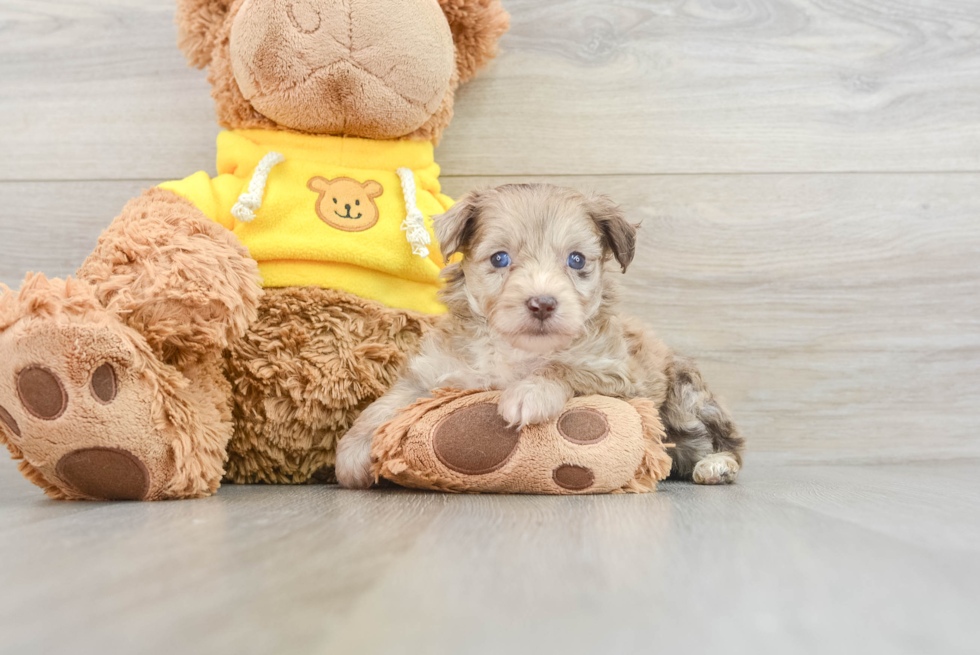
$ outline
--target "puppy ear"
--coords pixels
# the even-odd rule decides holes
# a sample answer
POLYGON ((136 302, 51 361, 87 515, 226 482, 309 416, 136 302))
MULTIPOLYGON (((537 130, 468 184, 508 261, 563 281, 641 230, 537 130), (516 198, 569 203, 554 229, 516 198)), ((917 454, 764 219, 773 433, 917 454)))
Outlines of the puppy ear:
POLYGON ((438 0, 450 25, 456 47, 457 65, 460 83, 468 81, 497 54, 497 44, 501 36, 509 29, 510 17, 498 0, 438 0))
POLYGON ((176 22, 178 27, 178 46, 185 55, 190 65, 202 69, 211 62, 213 50, 217 44, 217 34, 226 17, 232 0, 177 0, 176 22))
POLYGON ((436 237, 439 242, 443 258, 447 261, 456 253, 461 251, 467 247, 475 232, 479 211, 478 205, 479 193, 475 192, 469 194, 452 206, 446 213, 433 217, 433 226, 436 237))
POLYGON ((628 223, 622 209, 606 195, 594 194, 587 199, 588 213, 599 229, 603 237, 604 245, 620 264, 624 273, 634 258, 635 252, 636 233, 640 225, 628 223))

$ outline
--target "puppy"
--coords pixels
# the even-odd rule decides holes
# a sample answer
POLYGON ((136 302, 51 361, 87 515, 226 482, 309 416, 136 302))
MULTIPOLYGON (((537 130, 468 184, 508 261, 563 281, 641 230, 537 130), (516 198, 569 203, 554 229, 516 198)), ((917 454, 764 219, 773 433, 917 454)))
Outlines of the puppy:
POLYGON ((625 272, 634 257, 636 230, 614 203, 602 195, 587 196, 570 189, 540 184, 519 184, 473 193, 433 221, 446 260, 460 252, 464 259, 444 269, 446 284, 442 298, 449 310, 387 394, 366 408, 338 445, 336 475, 343 487, 370 487, 370 450, 374 432, 403 408, 438 387, 502 389, 498 411, 509 424, 520 427, 556 419, 572 396, 600 394, 622 398, 646 397, 658 404, 669 442, 674 442, 672 474, 704 485, 734 482, 740 467, 743 442, 733 421, 708 390, 693 362, 677 356, 635 319, 619 314, 615 264, 625 272))

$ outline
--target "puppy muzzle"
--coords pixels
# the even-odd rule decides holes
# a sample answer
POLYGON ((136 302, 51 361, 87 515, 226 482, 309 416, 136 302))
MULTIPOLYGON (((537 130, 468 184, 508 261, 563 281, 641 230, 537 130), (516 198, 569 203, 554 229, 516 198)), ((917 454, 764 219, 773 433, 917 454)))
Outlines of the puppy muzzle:
POLYGON ((556 298, 552 296, 535 296, 527 299, 525 304, 530 315, 536 319, 543 322, 553 317, 558 307, 558 302, 556 298))

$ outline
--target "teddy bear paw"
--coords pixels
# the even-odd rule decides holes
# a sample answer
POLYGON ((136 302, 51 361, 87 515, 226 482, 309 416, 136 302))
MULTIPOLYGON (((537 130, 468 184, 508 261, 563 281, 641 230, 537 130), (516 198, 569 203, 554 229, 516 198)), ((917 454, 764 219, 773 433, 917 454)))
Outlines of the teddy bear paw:
POLYGON ((64 316, 52 318, 27 317, 0 333, 0 427, 14 456, 23 460, 42 477, 27 475, 55 498, 111 500, 145 500, 158 493, 172 469, 169 447, 153 422, 154 386, 148 377, 139 373, 134 365, 137 351, 127 336, 128 329, 108 314, 84 321, 69 320, 64 316))
POLYGON ((651 491, 668 470, 648 471, 652 455, 670 461, 657 437, 662 429, 654 412, 648 419, 655 423, 648 425, 629 402, 598 396, 570 400, 556 419, 516 428, 499 411, 500 392, 458 392, 453 400, 452 394, 439 394, 432 400, 421 401, 383 428, 375 438, 376 473, 405 486, 465 492, 557 494, 608 493, 616 491, 651 491))

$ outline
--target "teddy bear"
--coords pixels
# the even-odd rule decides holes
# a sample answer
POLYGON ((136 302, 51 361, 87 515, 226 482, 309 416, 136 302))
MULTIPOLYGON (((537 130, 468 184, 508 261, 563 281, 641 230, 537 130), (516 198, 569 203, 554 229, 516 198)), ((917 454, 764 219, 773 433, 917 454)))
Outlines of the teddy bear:
POLYGON ((178 0, 179 45, 192 65, 208 68, 218 123, 217 177, 203 172, 149 189, 126 205, 73 277, 64 280, 29 274, 18 291, 0 287, 0 436, 26 478, 57 499, 152 500, 210 496, 224 480, 237 483, 302 483, 331 480, 337 442, 362 409, 386 390, 443 308, 437 297, 443 260, 433 241, 431 217, 448 209, 452 201, 441 193, 434 148, 452 118, 455 90, 492 59, 509 18, 498 0, 178 0))

